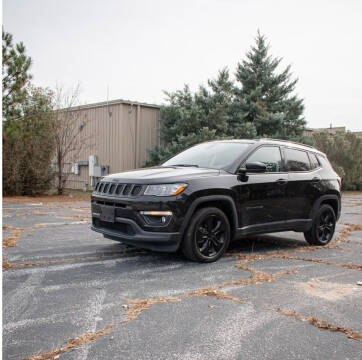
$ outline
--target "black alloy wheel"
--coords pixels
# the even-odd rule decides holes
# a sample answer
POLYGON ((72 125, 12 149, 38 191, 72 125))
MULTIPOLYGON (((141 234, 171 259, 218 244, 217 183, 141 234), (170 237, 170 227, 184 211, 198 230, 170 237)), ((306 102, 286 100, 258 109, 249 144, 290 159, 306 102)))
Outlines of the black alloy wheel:
POLYGON ((203 256, 210 257, 214 257, 223 247, 225 240, 225 228, 226 226, 223 218, 215 214, 213 214, 200 222, 195 235, 196 237, 196 242, 198 250, 203 256))
POLYGON ((325 204, 320 207, 317 213, 313 222, 312 229, 304 233, 305 238, 309 244, 322 246, 328 244, 332 239, 334 234, 336 223, 336 217, 333 208, 329 205, 325 204))
POLYGON ((230 242, 230 227, 228 219, 224 213, 218 208, 207 207, 199 210, 194 215, 188 228, 182 245, 182 249, 185 256, 191 260, 203 262, 212 262, 217 260, 224 254, 228 247, 230 242))

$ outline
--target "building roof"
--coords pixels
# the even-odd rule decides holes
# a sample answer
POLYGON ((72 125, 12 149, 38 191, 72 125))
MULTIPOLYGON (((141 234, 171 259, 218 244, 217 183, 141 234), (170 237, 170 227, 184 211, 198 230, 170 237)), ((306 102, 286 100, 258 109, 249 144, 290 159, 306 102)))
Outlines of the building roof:
POLYGON ((144 103, 135 101, 121 99, 117 99, 115 100, 105 101, 101 102, 82 105, 75 106, 70 109, 75 110, 79 110, 93 108, 106 106, 122 104, 133 105, 137 106, 139 105, 143 107, 147 107, 160 109, 160 105, 144 103))

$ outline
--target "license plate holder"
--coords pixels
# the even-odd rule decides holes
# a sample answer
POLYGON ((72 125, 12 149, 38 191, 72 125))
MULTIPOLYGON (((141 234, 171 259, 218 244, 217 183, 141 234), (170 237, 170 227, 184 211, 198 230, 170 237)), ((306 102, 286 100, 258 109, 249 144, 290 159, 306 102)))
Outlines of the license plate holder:
POLYGON ((110 206, 102 206, 101 209, 100 220, 102 221, 114 223, 115 221, 115 208, 110 206))

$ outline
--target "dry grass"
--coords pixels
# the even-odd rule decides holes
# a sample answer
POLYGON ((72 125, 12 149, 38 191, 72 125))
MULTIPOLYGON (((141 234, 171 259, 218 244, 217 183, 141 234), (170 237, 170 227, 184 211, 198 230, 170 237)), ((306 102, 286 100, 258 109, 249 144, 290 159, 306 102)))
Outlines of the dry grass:
POLYGON ((90 200, 90 196, 85 197, 80 195, 75 195, 69 194, 71 195, 54 195, 30 196, 7 196, 3 197, 3 203, 39 203, 60 202, 80 202, 90 200))
POLYGON ((46 260, 34 262, 16 263, 9 262, 9 261, 4 258, 2 267, 4 271, 5 270, 11 268, 23 268, 36 266, 45 265, 64 263, 79 261, 99 260, 105 257, 103 256, 91 256, 89 257, 77 257, 65 259, 50 260, 46 260))
POLYGON ((48 207, 59 208, 72 209, 84 211, 90 211, 90 206, 83 206, 69 205, 51 204, 47 204, 48 207))
POLYGON ((251 273, 251 277, 248 279, 240 279, 226 282, 208 287, 190 291, 177 297, 168 297, 152 299, 130 299, 124 298, 124 300, 128 302, 129 306, 127 312, 127 317, 123 322, 128 322, 137 318, 140 313, 145 310, 156 304, 174 301, 179 301, 185 298, 199 296, 208 296, 215 297, 219 299, 225 299, 235 301, 243 305, 244 301, 225 292, 218 290, 223 288, 238 285, 243 285, 260 284, 266 282, 271 282, 285 275, 297 272, 297 270, 293 269, 274 274, 271 274, 256 270, 245 266, 245 262, 242 264, 237 264, 236 266, 251 273))
POLYGON ((358 265, 347 263, 335 263, 327 260, 315 258, 296 257, 292 256, 282 255, 284 256, 279 256, 279 258, 293 260, 298 260, 311 262, 324 264, 329 265, 337 266, 350 269, 362 271, 362 265, 358 265))
POLYGON ((183 296, 183 298, 187 297, 202 296, 206 296, 215 297, 219 299, 224 299, 231 300, 242 304, 245 302, 240 299, 225 292, 217 290, 216 288, 212 286, 213 287, 202 288, 188 292, 187 294, 183 296))
POLYGON ((48 360, 52 359, 57 358, 57 355, 64 353, 69 352, 79 347, 97 339, 106 335, 110 334, 113 329, 115 325, 111 324, 105 328, 96 332, 88 332, 76 338, 72 338, 68 339, 66 345, 62 347, 49 352, 42 353, 38 355, 34 355, 25 359, 26 360, 48 360))
POLYGON ((156 304, 163 303, 171 302, 180 301, 180 297, 166 297, 168 298, 146 299, 130 299, 124 298, 123 300, 127 301, 129 305, 127 311, 127 317, 124 321, 124 322, 128 322, 137 318, 140 313, 145 310, 156 304))
POLYGON ((61 218, 68 218, 85 219, 90 219, 91 217, 91 215, 79 214, 58 214, 42 212, 37 211, 37 212, 32 213, 31 215, 40 216, 51 216, 61 218))
POLYGON ((37 224, 32 226, 20 227, 16 227, 4 225, 2 230, 12 230, 9 234, 9 235, 3 237, 2 246, 4 248, 9 247, 13 247, 17 246, 17 241, 23 234, 25 230, 35 229, 40 228, 56 226, 73 225, 78 225, 89 224, 92 222, 88 221, 84 221, 86 220, 82 221, 67 222, 59 223, 51 223, 37 224))
MULTIPOLYGON (((353 231, 362 231, 362 224, 343 223, 343 225, 346 227, 343 229, 338 231, 339 235, 338 237, 333 240, 333 244, 335 244, 339 242, 349 243, 352 241, 348 239, 348 238, 353 231)), ((355 241, 352 242, 360 243, 361 242, 355 241)))
POLYGON ((292 316, 299 320, 304 322, 308 322, 313 325, 319 328, 324 329, 331 331, 339 332, 343 333, 349 337, 350 338, 355 340, 362 341, 362 334, 357 331, 354 331, 348 328, 337 325, 331 324, 325 321, 319 319, 315 317, 306 317, 293 311, 292 312, 283 310, 279 308, 272 309, 272 310, 280 314, 288 316, 292 316))
POLYGON ((245 302, 240 299, 224 292, 217 290, 217 286, 211 286, 213 287, 202 288, 188 292, 188 293, 175 297, 170 297, 143 299, 134 299, 122 298, 128 303, 127 312, 127 318, 123 321, 128 322, 138 317, 141 312, 148 309, 152 306, 161 303, 173 302, 180 301, 185 298, 189 297, 204 296, 208 296, 215 297, 219 299, 224 299, 231 300, 237 302, 241 304, 245 302))
POLYGON ((10 247, 14 247, 17 245, 17 241, 23 233, 23 230, 19 230, 15 229, 17 230, 12 230, 8 235, 3 237, 2 242, 2 246, 3 248, 10 247))

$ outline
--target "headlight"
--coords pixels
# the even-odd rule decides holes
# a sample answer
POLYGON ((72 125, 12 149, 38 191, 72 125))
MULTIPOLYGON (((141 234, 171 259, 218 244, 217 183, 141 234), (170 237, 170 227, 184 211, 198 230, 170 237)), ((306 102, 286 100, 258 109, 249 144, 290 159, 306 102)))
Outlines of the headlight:
POLYGON ((144 195, 165 196, 174 196, 179 194, 184 191, 187 187, 187 184, 181 183, 177 183, 179 184, 168 184, 152 185, 148 185, 144 193, 144 195))

